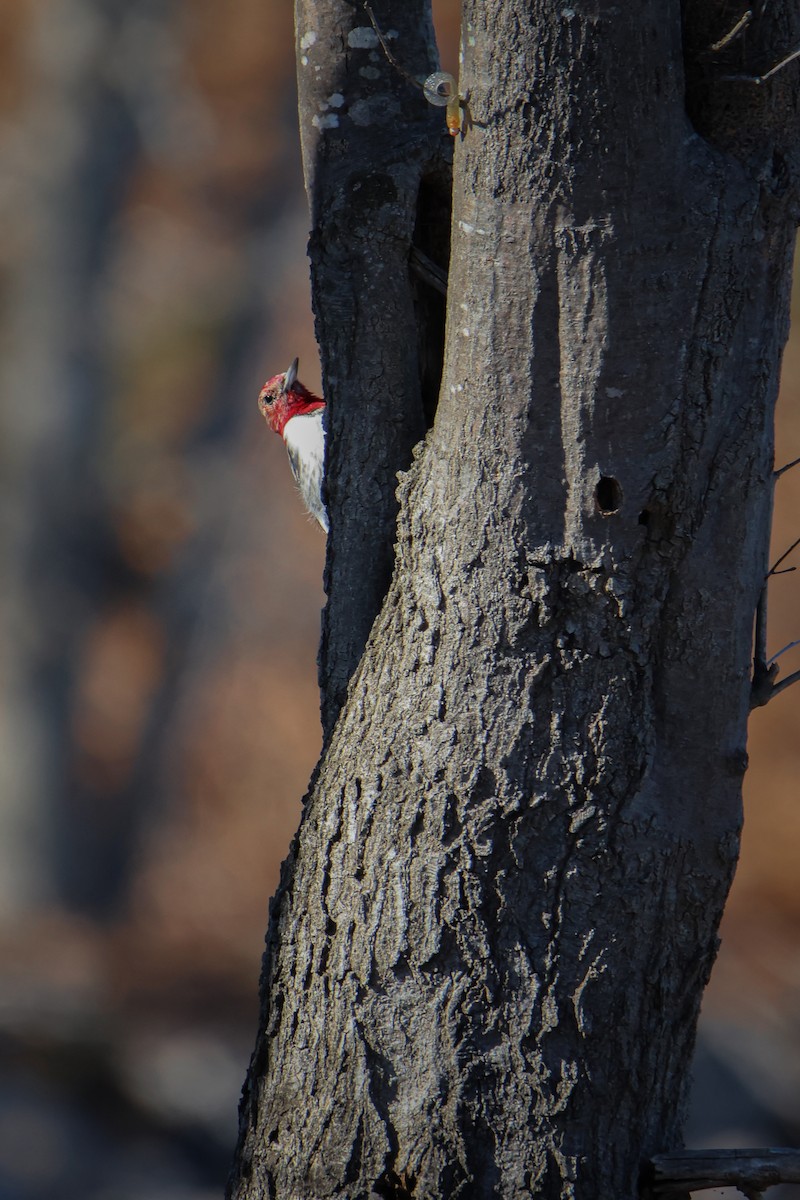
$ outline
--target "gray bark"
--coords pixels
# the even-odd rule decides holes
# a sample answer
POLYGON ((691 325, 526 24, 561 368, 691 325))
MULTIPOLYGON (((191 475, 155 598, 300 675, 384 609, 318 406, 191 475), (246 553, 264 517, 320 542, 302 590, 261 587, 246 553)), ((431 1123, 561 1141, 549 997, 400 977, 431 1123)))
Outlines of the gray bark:
MULTIPOLYGON (((487 6, 465 0, 461 88, 475 123, 456 149, 446 357, 436 422, 401 484, 394 576, 321 763, 272 911, 264 971, 262 1025, 243 1100, 232 1197, 635 1197, 642 1160, 678 1146, 697 1015, 738 850, 753 614, 765 572, 772 485, 772 415, 787 319, 796 180, 796 76, 778 76, 768 104, 756 87, 720 79, 725 64, 689 59, 689 123, 678 0, 568 7, 545 0, 487 6)), ((334 529, 358 522, 344 507, 365 468, 359 409, 334 415, 330 496, 334 529)), ((343 384, 356 359, 340 360, 336 313, 320 322, 324 358, 343 384)), ((686 34, 689 50, 723 14, 702 4, 686 34)), ((329 546, 331 614, 337 601, 337 537, 329 546)), ((329 615, 326 668, 337 671, 335 616, 329 615)), ((394 394, 393 359, 376 390, 394 394)), ((770 6, 786 34, 788 6, 770 6)))
MULTIPOLYGON (((417 222, 434 225, 422 233, 423 242, 436 235, 446 261, 450 149, 443 119, 388 61, 363 8, 343 0, 297 0, 300 128, 311 217, 312 290, 328 411, 328 504, 335 517, 329 538, 326 584, 329 600, 324 616, 320 663, 323 727, 330 732, 390 581, 396 512, 396 472, 410 463, 412 448, 425 433, 426 347, 417 345, 420 323, 430 323, 429 336, 436 343, 436 302, 425 296, 422 314, 409 269, 409 253, 417 222)), ((401 6, 374 6, 412 74, 426 75, 438 65, 428 2, 417 0, 401 6)))

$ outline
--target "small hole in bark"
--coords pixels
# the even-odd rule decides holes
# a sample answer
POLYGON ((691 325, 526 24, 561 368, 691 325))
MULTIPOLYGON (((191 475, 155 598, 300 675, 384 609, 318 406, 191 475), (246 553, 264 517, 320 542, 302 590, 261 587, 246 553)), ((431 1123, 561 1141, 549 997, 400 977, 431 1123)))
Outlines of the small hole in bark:
POLYGON ((595 490, 595 497, 598 508, 603 515, 610 515, 618 511, 622 502, 622 490, 617 480, 612 477, 602 476, 599 480, 595 490))
POLYGON ((640 513, 638 519, 638 523, 646 527, 649 525, 650 517, 650 513, 648 509, 643 509, 640 513))

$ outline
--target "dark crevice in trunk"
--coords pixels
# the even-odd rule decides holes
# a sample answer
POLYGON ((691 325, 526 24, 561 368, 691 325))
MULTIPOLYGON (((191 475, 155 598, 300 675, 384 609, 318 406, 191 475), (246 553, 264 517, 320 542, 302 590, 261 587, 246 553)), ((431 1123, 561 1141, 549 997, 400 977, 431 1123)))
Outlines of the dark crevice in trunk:
POLYGON ((452 198, 452 172, 449 163, 438 163, 433 171, 423 176, 420 183, 412 244, 411 275, 416 323, 420 384, 426 429, 432 426, 438 402, 444 355, 452 198))

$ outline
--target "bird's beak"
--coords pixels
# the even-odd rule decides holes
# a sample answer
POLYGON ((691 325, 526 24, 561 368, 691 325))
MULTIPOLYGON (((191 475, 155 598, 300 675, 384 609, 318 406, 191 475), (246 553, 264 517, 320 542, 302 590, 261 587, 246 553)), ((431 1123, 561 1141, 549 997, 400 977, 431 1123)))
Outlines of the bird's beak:
POLYGON ((285 374, 281 392, 285 394, 290 389, 291 389, 296 381, 299 363, 299 359, 297 356, 291 364, 285 374))

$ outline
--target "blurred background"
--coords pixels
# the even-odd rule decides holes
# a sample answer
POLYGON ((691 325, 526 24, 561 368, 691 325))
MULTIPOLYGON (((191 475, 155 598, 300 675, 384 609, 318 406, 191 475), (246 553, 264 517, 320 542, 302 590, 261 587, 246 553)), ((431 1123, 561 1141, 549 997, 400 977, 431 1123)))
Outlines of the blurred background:
MULTIPOLYGON (((319 386, 305 252, 307 221, 296 127, 291 6, 264 0, 6 0, 0 11, 0 531, 4 563, 0 731, 0 1200, 202 1200, 220 1195, 235 1137, 237 1099, 256 1030, 258 976, 268 907, 320 743, 316 665, 324 542, 296 497, 280 442, 266 431, 254 404, 261 383, 299 354, 305 382, 319 386)), ((744 853, 723 929, 723 948, 706 1001, 691 1136, 707 1144, 791 1143, 800 1131, 800 686, 753 715, 744 853)), ((779 415, 779 464, 800 455, 800 336, 787 350, 779 415)), ((776 578, 771 593, 771 651, 800 635, 800 575, 776 578)), ((775 556, 800 533, 800 467, 778 483, 775 556)), ((443 0, 436 7, 446 68, 454 70, 458 4, 443 0)), ((800 650, 785 656, 786 671, 800 666, 800 650)))

